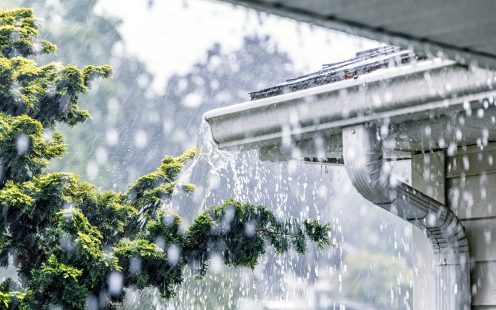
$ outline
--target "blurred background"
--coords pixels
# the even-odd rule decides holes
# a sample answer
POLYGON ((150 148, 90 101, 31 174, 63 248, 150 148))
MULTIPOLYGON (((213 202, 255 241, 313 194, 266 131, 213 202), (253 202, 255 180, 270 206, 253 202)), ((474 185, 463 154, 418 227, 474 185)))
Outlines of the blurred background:
MULTIPOLYGON (((2 0, 1 8, 32 7, 39 18, 44 36, 58 46, 57 55, 38 57, 39 64, 54 61, 79 65, 111 64, 115 72, 112 79, 95 82, 91 91, 80 100, 80 106, 91 111, 92 119, 75 128, 61 127, 69 151, 63 159, 52 162, 50 170, 72 171, 105 190, 124 190, 138 177, 156 169, 164 155, 178 155, 196 144, 203 113, 212 109, 249 100, 248 92, 267 87, 304 73, 317 70, 323 64, 351 58, 359 51, 381 45, 381 43, 214 1, 198 0, 35 0, 2 0)), ((312 247, 304 257, 295 253, 279 256, 269 251, 255 269, 236 270, 223 266, 213 257, 210 270, 203 281, 185 275, 186 283, 174 300, 165 303, 152 288, 140 292, 129 290, 124 309, 412 309, 412 228, 392 215, 368 203, 355 192, 342 167, 325 167, 297 162, 281 163, 260 162, 255 153, 237 154, 224 168, 217 180, 201 178, 202 172, 196 172, 200 190, 207 197, 177 197, 173 208, 189 221, 204 208, 198 201, 210 204, 232 197, 254 204, 263 204, 282 214, 300 218, 313 217, 332 223, 335 247, 321 251, 312 247)), ((407 182, 409 177, 409 162, 402 162, 395 170, 407 182)))

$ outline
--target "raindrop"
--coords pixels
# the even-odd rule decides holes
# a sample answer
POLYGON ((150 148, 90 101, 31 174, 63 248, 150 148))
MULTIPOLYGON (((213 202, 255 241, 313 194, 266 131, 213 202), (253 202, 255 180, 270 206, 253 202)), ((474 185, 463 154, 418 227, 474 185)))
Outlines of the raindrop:
POLYGON ((457 128, 455 133, 456 135, 456 137, 457 141, 461 141, 463 136, 462 131, 458 128, 457 128))
POLYGON ((86 298, 86 302, 85 307, 87 310, 98 310, 98 299, 95 295, 91 294, 86 298))
POLYGON ((139 130, 135 133, 134 138, 134 143, 136 146, 137 147, 141 149, 147 146, 148 142, 148 137, 145 131, 141 130, 139 130))
POLYGON ((481 119, 484 117, 484 109, 480 108, 477 110, 477 116, 480 120, 481 119))
POLYGON ((132 257, 130 261, 129 271, 133 274, 137 273, 141 271, 142 259, 139 257, 132 257))
POLYGON ((448 156, 454 156, 456 154, 457 148, 456 144, 452 142, 451 141, 448 147, 447 152, 448 156))
POLYGON ((255 235, 256 229, 256 223, 252 221, 250 222, 249 222, 245 225, 245 229, 244 231, 246 236, 249 237, 253 237, 255 235))
POLYGON ((431 133, 431 127, 429 126, 425 126, 424 131, 425 135, 428 137, 430 137, 431 133))
POLYGON ((467 155, 463 156, 463 167, 465 171, 468 171, 470 166, 469 160, 467 155))
POLYGON ((23 154, 28 150, 29 144, 29 140, 28 136, 24 134, 21 134, 17 136, 16 143, 16 149, 18 154, 23 154))
POLYGON ((210 261, 208 266, 208 270, 212 273, 214 274, 218 274, 222 271, 223 267, 223 260, 222 256, 218 253, 215 253, 210 256, 210 261))
POLYGON ((109 146, 113 146, 117 144, 119 140, 119 135, 118 131, 114 128, 109 128, 106 132, 106 141, 109 146))
POLYGON ((173 244, 172 245, 168 247, 167 252, 168 263, 173 266, 177 264, 178 263, 180 258, 180 254, 181 250, 180 249, 177 245, 173 244))
POLYGON ((484 239, 486 244, 491 244, 492 238, 492 234, 490 230, 485 230, 484 233, 484 239))
POLYGON ((99 146, 98 148, 97 146, 95 157, 96 155, 96 162, 101 165, 105 165, 107 163, 108 157, 107 152, 105 147, 99 146))
POLYGON ((97 163, 93 161, 89 161, 87 165, 86 166, 86 173, 87 175, 90 179, 93 178, 97 177, 99 173, 99 167, 97 163))
POLYGON ((202 96, 198 94, 194 93, 191 93, 187 95, 183 98, 182 105, 188 108, 195 108, 199 107, 202 103, 202 96))
POLYGON ((463 107, 465 111, 466 115, 470 117, 472 113, 472 111, 470 103, 467 101, 466 100, 463 104, 463 107))
POLYGON ((165 241, 162 237, 158 237, 154 242, 157 246, 163 250, 165 249, 165 241))
POLYGON ((436 226, 435 225, 437 220, 437 216, 435 214, 431 213, 429 213, 427 218, 427 222, 430 227, 436 226))
POLYGON ((440 148, 445 148, 446 144, 446 143, 443 137, 439 138, 438 144, 440 148))
POLYGON ((116 296, 120 295, 122 291, 123 281, 123 277, 121 273, 116 271, 114 271, 109 275, 108 282, 109 292, 111 296, 116 296))

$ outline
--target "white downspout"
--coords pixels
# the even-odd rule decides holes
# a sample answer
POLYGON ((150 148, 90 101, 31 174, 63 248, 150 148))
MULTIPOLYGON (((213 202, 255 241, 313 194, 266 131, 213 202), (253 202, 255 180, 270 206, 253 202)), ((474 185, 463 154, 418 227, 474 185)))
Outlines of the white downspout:
POLYGON ((469 247, 464 228, 451 210, 439 202, 416 190, 403 182, 393 180, 383 166, 382 142, 375 127, 368 127, 364 124, 344 128, 342 132, 343 144, 343 155, 346 170, 354 186, 361 195, 371 202, 413 224, 425 232, 432 244, 434 253, 434 269, 436 280, 436 310, 465 309, 469 310, 471 304, 469 247))

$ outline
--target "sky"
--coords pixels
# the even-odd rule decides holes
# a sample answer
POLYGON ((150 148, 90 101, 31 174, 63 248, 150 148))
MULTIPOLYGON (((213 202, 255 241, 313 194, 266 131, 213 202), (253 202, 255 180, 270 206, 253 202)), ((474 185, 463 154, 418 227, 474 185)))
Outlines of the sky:
POLYGON ((155 74, 154 86, 158 91, 169 76, 175 73, 185 74, 194 63, 205 57, 205 51, 217 41, 227 50, 239 48, 245 35, 256 33, 264 35, 268 34, 274 39, 279 49, 287 52, 293 61, 294 68, 301 73, 319 69, 321 64, 337 61, 353 57, 355 52, 380 45, 377 42, 299 22, 263 13, 215 0, 156 0, 152 7, 148 6, 148 0, 100 0, 96 8, 97 13, 120 17, 123 22, 120 29, 126 43, 126 50, 136 55, 147 64, 150 71, 155 74))

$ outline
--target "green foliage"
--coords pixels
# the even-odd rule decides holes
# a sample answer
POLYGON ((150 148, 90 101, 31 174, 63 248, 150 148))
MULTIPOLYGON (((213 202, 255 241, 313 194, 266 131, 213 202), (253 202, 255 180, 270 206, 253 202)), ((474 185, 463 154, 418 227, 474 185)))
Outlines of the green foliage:
POLYGON ((12 180, 18 182, 29 180, 34 175, 40 175, 42 168, 47 166, 49 160, 55 157, 61 157, 65 151, 65 147, 62 136, 58 132, 47 137, 44 133, 41 123, 26 115, 12 116, 0 112, 0 160, 2 171, 0 175, 0 184, 5 180, 12 180))
POLYGON ((16 287, 15 283, 12 279, 8 278, 0 284, 0 307, 3 309, 15 309, 26 310, 31 308, 24 302, 27 296, 30 292, 29 291, 25 292, 21 292, 15 291, 16 287))
POLYGON ((49 256, 48 260, 41 265, 41 268, 33 270, 30 285, 31 290, 28 302, 32 308, 39 309, 49 309, 55 305, 61 306, 65 309, 83 309, 88 291, 86 287, 78 282, 84 272, 82 270, 60 262, 54 254, 49 256))
MULTIPOLYGON (((35 61, 25 58, 37 54, 38 30, 31 9, 0 11, 0 131, 0 159, 2 169, 0 187, 0 265, 8 265, 9 254, 13 256, 21 283, 17 284, 8 279, 0 285, 0 305, 7 309, 48 309, 58 306, 68 309, 84 309, 88 296, 99 296, 99 305, 105 308, 116 307, 123 299, 126 288, 157 287, 165 300, 173 297, 182 281, 184 267, 190 266, 202 276, 205 272, 210 255, 221 253, 225 264, 237 267, 254 267, 268 244, 272 245, 280 254, 294 247, 300 254, 305 251, 307 238, 322 246, 328 245, 330 226, 307 220, 303 225, 292 219, 277 219, 269 209, 229 200, 220 206, 211 207, 201 215, 186 229, 182 227, 181 218, 165 209, 174 190, 194 191, 193 184, 178 184, 177 177, 189 160, 195 156, 195 151, 191 150, 178 157, 166 156, 156 171, 142 177, 124 193, 105 192, 69 173, 46 173, 42 171, 50 159, 62 156, 65 150, 61 135, 52 130, 57 123, 73 125, 88 118, 89 113, 78 108, 79 95, 86 91, 92 79, 98 76, 109 77, 109 66, 88 66, 82 69, 54 63, 38 67, 35 61)), ((54 46, 43 41, 40 52, 54 52, 54 46)))
POLYGON ((177 185, 183 188, 184 191, 189 192, 193 191, 194 187, 192 184, 177 184, 175 180, 185 163, 195 156, 195 150, 191 149, 178 157, 166 156, 157 170, 144 176, 139 178, 135 184, 130 187, 126 200, 131 204, 137 207, 141 214, 148 216, 155 213, 156 210, 161 206, 163 199, 169 198, 177 185))
POLYGON ((328 243, 330 228, 326 225, 320 225, 314 222, 312 227, 322 232, 319 236, 304 233, 301 225, 292 219, 278 220, 271 211, 264 207, 245 204, 232 200, 227 200, 220 206, 214 206, 196 218, 187 232, 184 250, 185 260, 198 268, 202 275, 206 270, 209 256, 215 253, 221 253, 225 264, 235 266, 243 266, 254 268, 260 256, 265 253, 266 244, 271 244, 280 254, 293 247, 302 254, 305 250, 305 241, 308 236, 317 242, 328 243))
POLYGON ((0 52, 3 56, 8 58, 16 56, 21 56, 25 57, 36 54, 45 53, 53 53, 56 49, 55 45, 47 41, 42 40, 38 40, 39 32, 31 9, 16 9, 14 10, 3 10, 0 14, 0 52))
POLYGON ((122 284, 126 287, 134 287, 141 289, 151 286, 157 287, 162 296, 167 299, 175 296, 176 286, 182 282, 182 270, 184 266, 183 261, 171 262, 164 250, 156 244, 146 240, 140 239, 130 241, 122 241, 114 248, 115 254, 118 257, 124 279, 122 284))
POLYGON ((0 16, 0 45, 2 57, 0 57, 0 79, 2 83, 0 90, 0 111, 13 115, 20 115, 25 114, 39 121, 45 126, 51 127, 57 122, 62 122, 72 126, 87 119, 89 115, 88 111, 80 110, 77 103, 80 94, 84 93, 92 80, 96 77, 109 77, 111 73, 109 65, 101 66, 87 66, 81 70, 72 65, 64 66, 58 63, 51 63, 44 66, 38 67, 35 61, 24 58, 40 53, 47 53, 54 52, 54 46, 47 42, 43 41, 43 47, 38 53, 36 49, 38 33, 32 10, 26 9, 4 10, 0 16))
POLYGON ((0 235, 0 266, 3 267, 7 267, 8 265, 8 252, 11 246, 11 241, 9 237, 9 236, 4 235, 0 235))
MULTIPOLYGON (((311 220, 304 220, 304 226, 305 232, 309 239, 317 243, 318 247, 322 249, 332 244, 331 240, 328 237, 331 229, 330 224, 320 224, 317 220, 313 219, 311 220)), ((303 234, 303 231, 300 231, 299 234, 303 234)))

